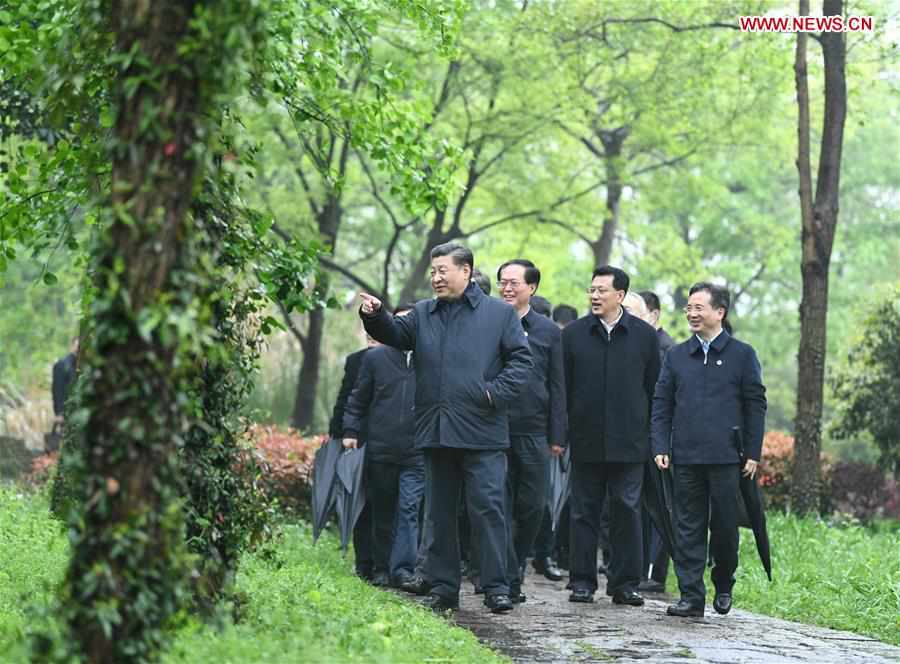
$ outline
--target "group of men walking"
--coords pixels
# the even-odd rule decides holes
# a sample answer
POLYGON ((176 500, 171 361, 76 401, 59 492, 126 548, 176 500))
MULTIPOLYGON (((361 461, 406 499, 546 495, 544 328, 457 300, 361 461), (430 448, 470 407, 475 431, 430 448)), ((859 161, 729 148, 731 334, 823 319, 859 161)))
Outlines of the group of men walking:
POLYGON ((475 258, 466 246, 446 242, 431 250, 432 299, 403 305, 391 315, 377 298, 363 293, 360 315, 368 335, 382 345, 349 356, 331 430, 348 447, 366 444, 367 511, 357 524, 355 542, 357 571, 377 585, 392 585, 426 596, 424 605, 438 612, 457 608, 462 576, 461 555, 466 547, 487 607, 500 614, 527 600, 522 590, 526 557, 538 548, 535 566, 549 578, 561 577, 549 556, 548 537, 539 534, 546 517, 551 462, 570 448, 571 478, 568 543, 571 602, 592 602, 598 586, 598 544, 608 519, 607 593, 615 604, 641 606, 650 560, 665 573, 666 552, 641 512, 644 467, 651 462, 674 479, 675 567, 682 599, 666 611, 673 616, 699 616, 704 614, 708 532, 718 613, 728 613, 737 562, 736 494, 740 473, 754 475, 761 451, 766 403, 760 367, 753 349, 722 329, 730 305, 727 290, 706 282, 692 287, 686 311, 691 337, 677 346, 658 326, 659 299, 649 292, 634 307, 624 306, 630 285, 626 272, 610 265, 596 268, 587 287, 591 311, 582 317, 561 304, 557 323, 535 310, 541 271, 530 261, 518 258, 503 264, 496 273, 500 298, 490 297, 473 279, 475 258), (741 467, 733 429, 740 429, 748 461, 741 467), (469 546, 460 543, 461 508, 469 523, 469 546))

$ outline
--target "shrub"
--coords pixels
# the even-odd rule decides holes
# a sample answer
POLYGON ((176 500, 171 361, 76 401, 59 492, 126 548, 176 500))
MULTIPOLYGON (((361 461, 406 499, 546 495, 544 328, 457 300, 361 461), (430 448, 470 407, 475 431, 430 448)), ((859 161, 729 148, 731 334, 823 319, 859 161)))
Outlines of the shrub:
POLYGON ((311 473, 315 450, 328 439, 323 435, 303 438, 295 429, 284 429, 274 426, 253 425, 249 432, 254 447, 260 456, 263 472, 262 481, 270 495, 278 499, 280 506, 303 515, 307 515, 310 503, 311 481, 311 473))
POLYGON ((41 454, 33 459, 30 473, 25 478, 26 483, 30 485, 39 486, 44 485, 52 476, 58 464, 59 458, 59 451, 41 454))
POLYGON ((829 510, 843 515, 849 515, 865 524, 869 524, 876 518, 882 517, 895 518, 900 517, 900 499, 896 482, 887 478, 884 470, 880 467, 859 462, 848 461, 835 464, 829 473, 827 485, 828 506, 829 510))
POLYGON ((762 457, 759 472, 759 481, 766 499, 767 507, 781 511, 786 511, 789 505, 790 483, 793 470, 794 452, 794 438, 782 432, 770 431, 764 437, 762 457))

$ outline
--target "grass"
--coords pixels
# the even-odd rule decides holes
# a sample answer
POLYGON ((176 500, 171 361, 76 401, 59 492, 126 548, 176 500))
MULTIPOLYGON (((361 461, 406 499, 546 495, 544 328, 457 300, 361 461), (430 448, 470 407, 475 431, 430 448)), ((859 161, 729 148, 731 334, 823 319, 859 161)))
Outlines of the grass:
MULTIPOLYGON (((823 521, 774 513, 767 516, 772 551, 773 581, 769 583, 757 555, 753 536, 749 530, 741 530, 740 564, 734 591, 734 604, 737 608, 794 621, 857 633, 900 646, 900 524, 883 523, 876 529, 855 525, 830 525, 823 521)), ((671 572, 667 584, 669 591, 677 596, 677 581, 671 572)), ((708 601, 712 602, 714 591, 707 575, 708 601)))
MULTIPOLYGON (((239 623, 226 620, 216 628, 190 619, 177 633, 164 664, 183 664, 212 661, 218 664, 241 664, 289 662, 334 663, 474 662, 488 664, 509 661, 480 645, 471 633, 435 617, 405 599, 370 587, 353 576, 351 562, 340 555, 334 539, 327 535, 314 547, 306 525, 286 525, 272 556, 246 555, 237 580, 241 601, 239 623)), ((786 619, 854 632, 900 646, 900 525, 884 526, 877 530, 852 525, 832 526, 820 521, 773 514, 768 517, 773 553, 773 581, 770 585, 758 561, 751 533, 742 530, 741 557, 734 603, 739 608, 786 619)), ((0 484, 0 660, 5 664, 27 662, 27 633, 45 626, 54 588, 64 573, 68 548, 64 531, 48 515, 44 496, 21 493, 0 484)), ((669 587, 675 591, 674 574, 669 574, 669 587)))
MULTIPOLYGON (((358 663, 449 662, 491 664, 509 661, 479 644, 473 635, 395 595, 371 587, 353 576, 351 562, 340 555, 335 540, 326 534, 314 548, 306 525, 286 525, 275 547, 275 556, 246 555, 237 580, 238 592, 242 597, 239 624, 227 619, 216 628, 191 619, 176 633, 174 643, 162 661, 168 664, 211 662, 218 664, 241 664, 290 662, 321 663, 358 663)), ((46 623, 46 608, 51 604, 53 587, 63 576, 68 548, 65 535, 47 514, 45 498, 0 487, 0 661, 11 664, 27 661, 27 634, 46 623)))

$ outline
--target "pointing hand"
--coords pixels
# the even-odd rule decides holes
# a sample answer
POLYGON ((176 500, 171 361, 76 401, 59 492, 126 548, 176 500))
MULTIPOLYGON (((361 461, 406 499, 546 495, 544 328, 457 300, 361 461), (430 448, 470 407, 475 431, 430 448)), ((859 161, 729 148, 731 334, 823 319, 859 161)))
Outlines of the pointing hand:
POLYGON ((366 315, 370 315, 380 310, 382 306, 382 302, 378 299, 366 293, 359 292, 359 294, 362 300, 361 311, 366 315))

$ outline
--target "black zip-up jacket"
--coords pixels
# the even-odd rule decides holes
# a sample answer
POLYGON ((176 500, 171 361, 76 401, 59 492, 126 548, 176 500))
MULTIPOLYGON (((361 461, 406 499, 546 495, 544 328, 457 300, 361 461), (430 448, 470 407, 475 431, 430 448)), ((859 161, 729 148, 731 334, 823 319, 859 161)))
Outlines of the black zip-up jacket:
POLYGON ((566 445, 566 400, 562 350, 562 334, 558 326, 548 318, 531 309, 520 320, 532 354, 533 367, 519 397, 509 408, 510 435, 537 435, 546 436, 549 444, 566 445))
POLYGON ((63 415, 66 401, 69 395, 72 386, 76 379, 76 357, 74 353, 69 353, 53 365, 52 372, 52 386, 53 409, 55 415, 63 415))
POLYGON ((673 347, 666 355, 654 395, 652 423, 654 455, 669 454, 673 464, 718 464, 739 463, 739 457, 732 428, 740 427, 747 458, 759 461, 762 449, 767 405, 760 364, 753 347, 732 337, 723 330, 713 341, 705 358, 699 339, 695 336, 673 347))
POLYGON ((591 313, 566 326, 562 334, 568 410, 568 435, 574 462, 600 462, 641 463, 650 460, 650 421, 651 405, 660 365, 658 338, 654 327, 623 310, 622 317, 608 336, 599 318, 591 313))
POLYGON ((508 408, 521 392, 532 366, 531 354, 523 329, 513 308, 504 302, 488 297, 473 282, 458 301, 445 301, 436 299, 419 301, 409 313, 401 317, 392 316, 382 308, 371 315, 360 314, 368 333, 381 342, 402 350, 414 350, 416 359, 416 394, 415 407, 417 448, 447 447, 480 450, 507 449, 509 444, 508 408))
POLYGON ((414 360, 411 356, 407 364, 407 353, 387 346, 380 346, 369 350, 363 358, 358 378, 344 411, 344 438, 358 438, 363 419, 368 419, 367 458, 372 461, 405 465, 415 465, 423 463, 423 454, 414 450, 414 405, 416 385, 414 360))
MULTIPOLYGON (((345 407, 356 382, 364 355, 369 351, 368 347, 347 355, 345 362, 343 377, 335 403, 331 419, 329 423, 329 436, 333 438, 343 438, 343 424, 345 407)), ((361 429, 358 433, 359 442, 363 442, 367 436, 367 423, 365 418, 360 424, 361 429)))

